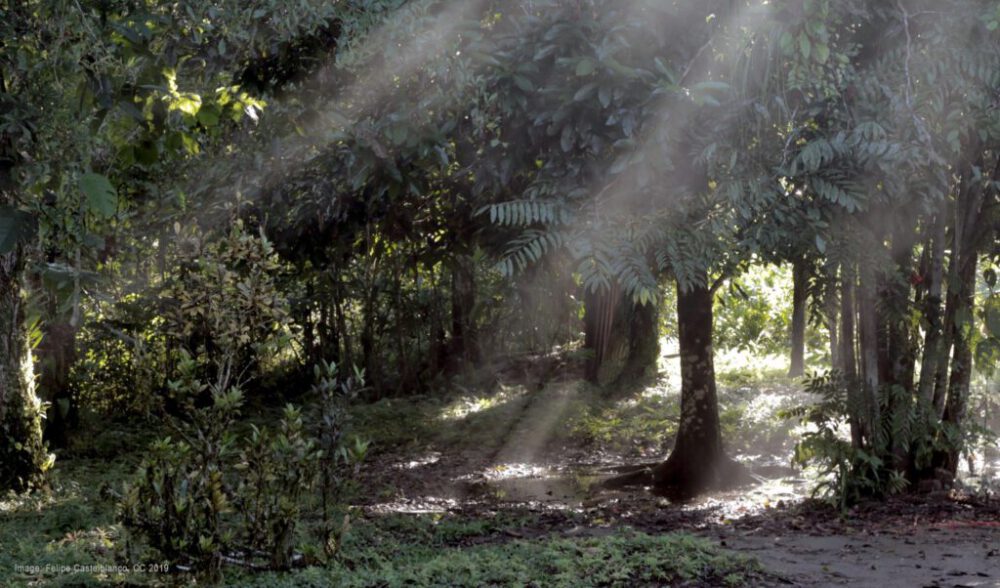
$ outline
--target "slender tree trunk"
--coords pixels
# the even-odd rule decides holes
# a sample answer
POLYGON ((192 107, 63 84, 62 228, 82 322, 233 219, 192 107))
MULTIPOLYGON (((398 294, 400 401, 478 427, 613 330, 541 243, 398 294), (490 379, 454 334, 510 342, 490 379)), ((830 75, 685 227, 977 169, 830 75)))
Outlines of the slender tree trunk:
POLYGON ((855 347, 855 319, 856 315, 855 302, 855 274, 852 264, 843 264, 841 272, 841 300, 840 357, 843 375, 850 381, 857 377, 857 357, 855 347))
MULTIPOLYGON (((47 398, 51 404, 44 431, 46 440, 54 447, 66 447, 69 430, 77 425, 78 415, 69 384, 70 371, 75 360, 75 345, 77 330, 71 323, 54 319, 52 323, 45 325, 41 343, 38 348, 38 354, 40 373, 38 382, 42 397, 47 398)), ((56 309, 51 308, 52 316, 58 316, 56 309)))
POLYGON ((793 265, 793 305, 791 323, 791 354, 789 376, 798 377, 804 375, 804 364, 806 321, 806 312, 808 281, 808 265, 804 259, 797 259, 793 265))
MULTIPOLYGON (((913 263, 913 252, 917 239, 915 226, 906 226, 901 222, 893 232, 892 243, 892 257, 896 271, 895 275, 887 274, 884 296, 888 310, 884 313, 889 322, 886 326, 890 384, 901 386, 907 393, 906 397, 907 403, 913 395, 916 358, 910 324, 910 309, 913 304, 911 278, 914 270, 913 263)), ((904 411, 910 410, 908 404, 899 408, 904 411)))
POLYGON ((363 364, 365 368, 365 380, 370 383, 377 400, 381 393, 381 375, 377 368, 376 361, 376 341, 375 330, 378 317, 377 300, 377 292, 371 287, 366 290, 363 323, 361 335, 361 351, 363 364))
POLYGON ((855 320, 856 316, 855 293, 856 288, 855 269, 853 262, 841 264, 841 303, 840 368, 847 383, 849 421, 853 446, 859 448, 863 446, 864 440, 863 414, 860 408, 863 404, 857 384, 857 358, 855 340, 855 320))
MULTIPOLYGON (((972 375, 972 348, 973 320, 977 258, 975 251, 967 251, 959 272, 956 317, 964 317, 954 325, 953 351, 947 397, 943 420, 957 427, 962 427, 966 414, 972 375)), ((950 450, 945 467, 953 474, 957 473, 959 455, 962 447, 955 447, 950 450)))
POLYGON ((843 369, 841 358, 841 352, 839 340, 838 319, 837 270, 835 266, 828 266, 827 271, 823 305, 825 318, 829 341, 830 364, 833 369, 843 369))
POLYGON ((24 326, 22 287, 24 263, 21 246, 16 246, 13 250, 0 255, 0 490, 22 491, 40 484, 46 458, 42 428, 42 405, 35 393, 31 358, 24 326))
POLYGON ((863 436, 867 441, 872 442, 874 432, 879 422, 879 399, 880 377, 878 327, 878 318, 876 308, 876 278, 872 260, 861 261, 861 271, 858 289, 859 333, 861 356, 861 373, 863 385, 862 407, 864 411, 861 426, 863 436))
POLYGON ((916 357, 913 341, 910 313, 916 302, 912 297, 913 253, 917 238, 915 225, 907 222, 908 214, 902 214, 893 227, 891 245, 892 271, 878 272, 882 282, 880 290, 882 304, 876 308, 880 329, 884 336, 884 342, 880 347, 880 353, 885 354, 880 359, 880 386, 886 394, 884 421, 890 424, 888 430, 891 436, 888 446, 894 459, 893 467, 899 472, 907 473, 912 470, 911 465, 909 425, 914 399, 914 377, 916 357))
POLYGON ((933 382, 932 406, 935 414, 939 419, 944 413, 948 387, 948 376, 950 368, 951 355, 955 336, 955 321, 958 298, 957 290, 950 285, 956 283, 957 277, 956 256, 954 252, 949 263, 948 280, 949 285, 946 296, 944 318, 942 322, 942 335, 937 347, 937 362, 933 382))
POLYGON ((927 326, 921 360, 917 396, 922 405, 929 407, 933 405, 936 374, 944 353, 944 337, 942 321, 942 288, 944 273, 943 269, 945 230, 944 216, 939 214, 934 224, 929 246, 927 273, 922 276, 926 294, 923 300, 923 315, 927 326))
MULTIPOLYGON (((320 359, 322 354, 316 343, 317 331, 324 328, 313 321, 313 311, 312 302, 316 300, 315 287, 315 276, 310 276, 306 281, 305 297, 298 305, 297 320, 302 328, 302 343, 306 366, 314 364, 320 359)), ((320 311, 320 322, 326 318, 324 310, 320 311)), ((325 301, 321 305, 321 310, 327 305, 325 301)), ((304 267, 299 270, 305 272, 304 267)))
POLYGON ((451 337, 451 355, 456 362, 455 369, 473 364, 479 360, 479 346, 478 335, 473 314, 476 301, 476 292, 475 269, 472 256, 467 254, 458 254, 454 256, 452 272, 451 305, 452 330, 451 337))
MULTIPOLYGON (((353 369, 353 349, 350 334, 347 327, 346 314, 343 307, 344 301, 344 289, 339 274, 334 275, 334 293, 333 308, 336 324, 335 334, 332 341, 328 343, 337 359, 353 369)), ((329 329, 328 323, 329 317, 324 322, 324 328, 329 329)))
POLYGON ((652 481, 658 489, 681 498, 695 495, 709 488, 729 485, 739 477, 742 469, 725 455, 722 442, 713 359, 713 295, 706 286, 696 286, 688 290, 678 288, 677 305, 682 384, 681 401, 681 419, 674 447, 669 457, 652 471, 652 481))

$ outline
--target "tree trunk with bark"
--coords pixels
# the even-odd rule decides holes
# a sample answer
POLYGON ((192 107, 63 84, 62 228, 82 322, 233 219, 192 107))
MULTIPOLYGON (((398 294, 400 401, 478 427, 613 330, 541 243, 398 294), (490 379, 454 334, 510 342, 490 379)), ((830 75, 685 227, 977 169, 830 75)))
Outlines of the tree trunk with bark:
POLYGON ((855 320, 856 316, 855 299, 855 273, 852 265, 846 263, 842 266, 841 275, 841 299, 840 356, 841 370, 847 380, 853 380, 857 375, 857 356, 855 346, 855 320))
POLYGON ((833 369, 842 369, 841 363, 838 322, 839 317, 838 310, 839 303, 837 293, 837 271, 836 266, 829 266, 826 271, 826 279, 823 304, 823 308, 829 340, 830 364, 833 369))
POLYGON ((608 386, 633 382, 655 368, 659 353, 659 332, 658 309, 653 303, 643 305, 634 303, 623 295, 619 287, 615 285, 611 289, 585 293, 585 348, 590 352, 585 371, 585 377, 591 383, 608 386))
POLYGON ((942 301, 944 270, 944 252, 945 226, 943 215, 939 214, 935 221, 929 241, 927 271, 921 277, 925 292, 922 306, 923 316, 927 326, 923 346, 917 392, 917 397, 922 405, 929 407, 933 406, 936 375, 944 353, 944 335, 942 319, 942 301))
POLYGON ((476 301, 476 291, 475 268, 472 256, 467 254, 457 254, 453 260, 451 296, 451 330, 450 353, 455 369, 462 369, 473 364, 479 360, 479 341, 473 313, 476 301))
POLYGON ((789 376, 798 377, 804 375, 805 338, 806 330, 806 311, 808 292, 808 265, 805 259, 798 259, 793 264, 793 304, 791 322, 791 352, 789 376))
POLYGON ((607 290, 587 291, 584 296, 585 306, 585 334, 584 347, 589 353, 585 370, 585 377, 590 383, 601 384, 602 369, 612 357, 612 351, 620 345, 622 327, 618 318, 621 293, 616 283, 607 290))
MULTIPOLYGON (((956 199, 955 218, 952 239, 952 257, 949 269, 949 286, 945 328, 949 330, 952 350, 950 374, 947 384, 947 397, 944 401, 943 421, 958 431, 964 426, 973 368, 972 355, 977 267, 980 251, 988 246, 993 222, 991 211, 997 204, 993 190, 986 188, 981 180, 976 178, 971 168, 963 174, 961 188, 956 199)), ((960 441, 935 459, 936 464, 954 475, 957 471, 959 457, 964 447, 960 441)), ((1000 159, 990 175, 993 182, 1000 180, 1000 159)), ((982 155, 978 154, 978 167, 982 168, 982 155)))
POLYGON ((652 302, 645 304, 629 304, 629 314, 628 330, 629 336, 627 357, 618 381, 625 383, 634 382, 648 375, 651 370, 655 372, 659 355, 659 315, 657 306, 652 302))
POLYGON ((856 448, 862 447, 864 440, 863 415, 860 409, 863 403, 857 384, 857 358, 855 340, 856 307, 855 303, 856 281, 855 265, 851 263, 844 263, 841 267, 841 320, 840 345, 840 369, 843 374, 848 386, 847 392, 848 398, 848 415, 852 441, 852 445, 856 448))
MULTIPOLYGON (((45 437, 49 444, 56 447, 65 447, 68 441, 69 430, 78 424, 78 416, 69 382, 70 371, 75 360, 75 344, 77 329, 70 322, 56 319, 44 326, 42 340, 37 350, 38 354, 40 373, 38 381, 41 395, 51 403, 45 425, 45 437)), ((50 316, 57 316, 57 312, 52 308, 50 316)))
MULTIPOLYGON (((953 327, 953 352, 951 360, 951 368, 943 421, 959 428, 963 425, 967 409, 973 367, 972 358, 973 315, 975 302, 975 289, 977 258, 975 250, 965 252, 958 273, 956 300, 955 323, 953 327)), ((952 447, 949 452, 943 466, 954 475, 957 471, 959 455, 963 447, 952 447)))
MULTIPOLYGON (((892 258, 896 273, 886 273, 883 298, 887 304, 882 305, 889 310, 885 313, 887 337, 887 350, 889 365, 889 376, 887 383, 899 386, 907 392, 907 402, 913 390, 916 357, 910 323, 910 310, 914 304, 911 279, 914 272, 913 251, 917 241, 916 227, 897 226, 893 233, 892 242, 892 258)), ((900 407, 908 411, 908 407, 900 407)))
POLYGON ((721 486, 729 474, 731 463, 724 453, 722 442, 714 368, 713 347, 713 296, 707 287, 698 285, 687 290, 678 287, 677 304, 682 387, 681 394, 681 419, 673 449, 667 460, 653 470, 653 483, 659 489, 684 496, 691 496, 713 487, 721 486))
POLYGON ((862 260, 858 290, 858 326, 860 343, 862 392, 861 407, 862 412, 860 421, 861 435, 866 441, 871 442, 879 420, 879 404, 880 376, 879 349, 876 278, 873 260, 862 260))
POLYGON ((24 263, 21 246, 16 246, 9 252, 0 254, 0 490, 22 491, 40 484, 47 457, 43 441, 42 420, 42 405, 35 393, 31 357, 24 325, 22 290, 24 263))

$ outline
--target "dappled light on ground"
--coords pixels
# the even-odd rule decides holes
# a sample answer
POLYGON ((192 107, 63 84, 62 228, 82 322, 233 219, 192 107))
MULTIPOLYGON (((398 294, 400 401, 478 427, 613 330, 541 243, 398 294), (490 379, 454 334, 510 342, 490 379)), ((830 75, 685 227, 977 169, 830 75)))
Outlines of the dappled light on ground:
POLYGON ((521 397, 527 393, 523 386, 501 386, 499 390, 490 396, 464 396, 449 404, 441 412, 441 418, 444 422, 459 420, 492 408, 498 407, 521 397))
MULTIPOLYGON (((471 505, 584 512, 627 501, 667 506, 671 503, 641 490, 617 494, 597 491, 597 483, 615 475, 625 467, 658 461, 668 453, 680 400, 676 388, 671 390, 669 373, 625 398, 607 401, 577 380, 560 381, 533 392, 516 385, 502 385, 493 395, 461 396, 448 402, 437 418, 447 419, 450 429, 425 441, 427 449, 415 457, 395 459, 385 465, 399 474, 386 479, 388 500, 374 500, 369 507, 383 513, 448 512, 471 505)), ((717 523, 763 512, 771 508, 791 505, 804 499, 815 480, 810 474, 788 467, 795 436, 794 423, 779 417, 779 411, 811 401, 808 394, 792 383, 764 383, 750 378, 737 386, 724 386, 720 393, 726 435, 738 460, 748 467, 757 484, 725 492, 714 493, 675 507, 688 510, 711 510, 717 523)))

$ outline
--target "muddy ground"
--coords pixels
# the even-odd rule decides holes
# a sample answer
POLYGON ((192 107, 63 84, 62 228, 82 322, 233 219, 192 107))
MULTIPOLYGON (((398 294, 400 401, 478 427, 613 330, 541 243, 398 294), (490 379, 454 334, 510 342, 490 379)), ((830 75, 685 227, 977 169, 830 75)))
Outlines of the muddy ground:
POLYGON ((495 516, 499 513, 527 514, 525 527, 475 541, 503 541, 513 538, 564 537, 613 533, 628 527, 651 533, 686 531, 717 541, 721 546, 756 558, 773 574, 768 586, 956 587, 973 586, 1000 586, 1000 500, 986 493, 956 490, 928 495, 898 497, 885 502, 860 505, 844 513, 807 496, 813 481, 804 472, 788 467, 788 454, 772 453, 739 456, 756 475, 760 483, 736 490, 708 495, 687 503, 674 503, 644 491, 595 491, 595 483, 610 476, 616 468, 629 464, 629 458, 552 443, 566 398, 574 394, 575 382, 555 383, 507 421, 498 423, 494 434, 459 447, 422 447, 381 453, 366 467, 364 511, 370 516, 392 513, 446 513, 470 518, 495 516))

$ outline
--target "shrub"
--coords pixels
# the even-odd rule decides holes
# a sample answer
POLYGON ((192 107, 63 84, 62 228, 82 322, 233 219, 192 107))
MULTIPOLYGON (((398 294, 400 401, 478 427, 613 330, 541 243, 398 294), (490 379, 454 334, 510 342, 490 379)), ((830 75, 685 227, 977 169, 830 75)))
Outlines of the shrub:
MULTIPOLYGON (((240 436, 232 432, 244 398, 238 388, 204 384, 197 376, 199 365, 187 355, 178 367, 182 378, 170 384, 171 390, 183 402, 185 418, 168 421, 176 436, 153 442, 132 483, 127 484, 118 511, 124 526, 169 560, 177 570, 190 570, 211 579, 219 579, 225 562, 255 569, 286 569, 306 559, 295 555, 297 530, 308 509, 315 504, 307 499, 319 482, 323 493, 323 550, 331 556, 347 528, 347 518, 338 527, 329 522, 328 514, 363 455, 367 444, 356 440, 351 444, 344 443, 343 420, 326 404, 340 406, 352 397, 353 379, 331 387, 338 392, 324 397, 323 413, 312 435, 299 409, 288 405, 275 431, 253 426, 249 435, 240 436), (207 391, 213 400, 209 406, 196 409, 193 402, 207 391)), ((316 389, 322 389, 337 372, 326 363, 316 389)))

